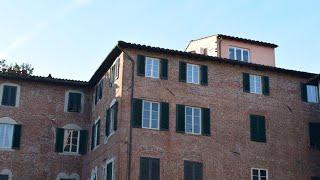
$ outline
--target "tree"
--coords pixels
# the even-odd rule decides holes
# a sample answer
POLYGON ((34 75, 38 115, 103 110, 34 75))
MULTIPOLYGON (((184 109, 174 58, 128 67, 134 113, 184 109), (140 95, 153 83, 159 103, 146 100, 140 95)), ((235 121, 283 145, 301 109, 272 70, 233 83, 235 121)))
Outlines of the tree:
POLYGON ((8 69, 8 72, 12 71, 12 70, 16 72, 25 71, 26 71, 26 74, 31 75, 33 74, 33 71, 34 69, 31 64, 25 63, 20 64, 16 63, 8 65, 9 64, 7 64, 5 59, 1 59, 3 60, 0 60, 0 67, 2 71, 2 72, 6 72, 8 69))

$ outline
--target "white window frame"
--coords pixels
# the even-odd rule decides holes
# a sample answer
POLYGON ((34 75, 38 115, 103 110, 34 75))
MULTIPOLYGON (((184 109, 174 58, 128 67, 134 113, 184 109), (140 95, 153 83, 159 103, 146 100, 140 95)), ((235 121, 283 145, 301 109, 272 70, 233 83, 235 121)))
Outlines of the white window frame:
POLYGON ((90 180, 98 180, 98 172, 97 167, 96 167, 92 169, 90 177, 90 180))
POLYGON ((4 83, 0 84, 0 106, 5 107, 19 107, 20 97, 20 85, 12 83, 4 83), (2 101, 3 95, 4 86, 13 86, 17 87, 16 98, 15 106, 12 106, 2 105, 2 101))
POLYGON ((186 81, 187 83, 196 84, 200 84, 200 65, 187 63, 186 72, 186 81), (197 78, 198 81, 196 83, 195 79, 196 81, 194 74, 194 72, 197 67, 198 71, 197 78), (188 68, 191 68, 191 82, 188 78, 188 68))
POLYGON ((146 57, 145 62, 145 77, 151 77, 149 78, 159 79, 160 75, 160 59, 151 57, 146 57), (151 61, 151 70, 150 68, 151 75, 147 75, 147 71, 148 67, 147 65, 148 63, 146 62, 151 61), (159 63, 158 64, 158 74, 156 75, 154 74, 155 70, 155 62, 159 63))
POLYGON ((109 83, 111 83, 110 86, 112 86, 112 85, 119 77, 120 62, 120 58, 118 57, 113 63, 113 64, 109 69, 107 76, 109 80, 109 83))
POLYGON ((159 130, 160 128, 160 103, 158 102, 149 101, 143 100, 142 107, 142 128, 149 129, 159 130), (158 104, 158 121, 157 128, 152 128, 152 104, 158 104), (144 105, 146 102, 150 103, 150 107, 149 120, 149 127, 145 126, 144 125, 144 114, 145 108, 144 110, 144 105))
POLYGON ((8 180, 12 180, 12 178, 13 174, 12 174, 11 170, 7 169, 4 169, 0 171, 0 174, 3 175, 7 175, 8 176, 8 180))
POLYGON ((115 162, 114 158, 110 158, 112 159, 107 160, 105 164, 103 166, 103 180, 107 180, 107 174, 108 176, 107 172, 107 168, 108 164, 112 163, 112 180, 115 180, 115 176, 114 167, 115 166, 114 162, 115 162))
MULTIPOLYGON (((5 137, 5 134, 9 133, 7 132, 9 127, 12 128, 11 131, 12 133, 7 136, 6 138, 10 138, 8 139, 9 141, 9 145, 10 146, 6 147, 3 145, 5 144, 0 144, 0 149, 12 149, 12 145, 14 132, 14 124, 2 123, 0 121, 0 125, 5 127, 4 130, 4 134, 3 134, 5 137)), ((2 142, 4 143, 4 141, 2 142)))
POLYGON ((316 85, 312 85, 308 84, 306 85, 307 97, 307 102, 310 103, 319 103, 319 87, 316 85), (312 87, 316 89, 315 95, 316 99, 314 100, 309 99, 310 96, 308 92, 308 87, 312 87))
POLYGON ((77 154, 79 153, 80 137, 80 130, 70 129, 64 129, 64 138, 65 136, 67 131, 72 131, 72 133, 70 143, 69 151, 66 151, 64 150, 66 145, 67 145, 65 141, 63 143, 63 153, 70 154, 77 154), (75 152, 70 151, 72 150, 72 142, 73 134, 76 130, 78 132, 77 139, 77 151, 75 152))
POLYGON ((83 113, 84 107, 84 97, 85 97, 83 92, 78 90, 67 90, 65 93, 65 99, 64 108, 64 112, 69 113, 83 113), (69 95, 71 93, 77 93, 81 94, 81 108, 80 112, 70 112, 68 111, 69 95))
POLYGON ((98 143, 97 139, 98 141, 97 137, 99 136, 98 132, 98 128, 97 127, 99 126, 97 126, 100 119, 100 117, 97 119, 96 120, 94 124, 95 128, 93 129, 95 130, 94 135, 94 146, 93 150, 95 150, 96 149, 98 145, 96 144, 98 143))
POLYGON ((69 175, 68 174, 64 172, 60 172, 57 176, 56 180, 67 179, 71 179, 80 180, 80 176, 76 173, 73 173, 69 175))
POLYGON ((254 75, 250 74, 249 77, 249 83, 250 89, 250 93, 258 94, 262 94, 263 92, 262 76, 258 75, 254 75), (260 92, 259 92, 257 87, 258 85, 257 81, 258 77, 260 80, 260 92), (251 88, 251 83, 253 83, 254 87, 253 85, 254 89, 251 88), (251 81, 252 77, 254 81, 253 82, 251 81))
POLYGON ((200 135, 201 135, 202 125, 202 115, 201 108, 197 107, 185 106, 185 133, 189 134, 200 135), (194 132, 194 109, 198 109, 200 114, 199 121, 199 133, 194 132), (187 132, 187 122, 186 124, 187 118, 187 108, 191 108, 192 112, 192 132, 187 132))
POLYGON ((115 113, 111 107, 116 103, 116 99, 113 99, 111 103, 110 104, 109 109, 110 107, 110 118, 109 116, 110 120, 109 132, 109 136, 105 136, 105 143, 107 143, 107 140, 115 133, 114 128, 114 118, 115 114, 113 113, 115 113))
POLYGON ((253 170, 258 170, 258 180, 261 180, 260 170, 261 172, 261 170, 266 171, 266 180, 268 180, 268 170, 267 169, 259 168, 251 168, 251 180, 253 180, 253 170))
POLYGON ((251 54, 249 49, 242 48, 231 46, 229 46, 228 51, 228 58, 231 59, 230 56, 230 49, 233 49, 234 51, 234 59, 231 60, 236 60, 246 62, 250 62, 251 60, 251 54), (241 58, 240 60, 236 59, 236 51, 239 50, 241 51, 241 58), (243 55, 244 53, 242 52, 247 51, 248 53, 248 61, 244 61, 244 55, 243 55))

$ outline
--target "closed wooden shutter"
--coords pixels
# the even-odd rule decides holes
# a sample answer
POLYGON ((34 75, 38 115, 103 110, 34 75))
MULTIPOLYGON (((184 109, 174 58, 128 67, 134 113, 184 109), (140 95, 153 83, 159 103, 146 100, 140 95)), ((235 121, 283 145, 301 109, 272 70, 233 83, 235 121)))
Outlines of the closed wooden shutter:
POLYGON ((100 121, 99 119, 96 125, 97 131, 97 138, 96 136, 97 140, 96 139, 97 143, 96 145, 99 145, 100 143, 100 121))
POLYGON ((307 102, 307 88, 306 84, 302 83, 301 83, 300 87, 301 85, 301 97, 302 101, 307 102))
POLYGON ((20 148, 21 134, 21 125, 17 124, 15 125, 14 125, 13 140, 12 145, 12 149, 18 149, 20 148))
POLYGON ((137 58, 137 75, 140 76, 145 76, 145 56, 141 55, 138 55, 137 58))
POLYGON ((209 136, 211 132, 210 119, 210 109, 206 108, 202 108, 201 111, 202 109, 202 135, 204 135, 209 136))
POLYGON ((87 150, 88 133, 88 131, 86 130, 80 130, 80 134, 79 147, 79 154, 83 154, 82 155, 86 154, 87 150))
POLYGON ((70 92, 69 94, 68 103, 68 111, 71 112, 80 112, 81 110, 81 96, 83 96, 79 93, 74 93, 70 92))
POLYGON ((192 163, 188 161, 184 161, 184 180, 193 180, 193 167, 192 163))
POLYGON ((269 87, 269 77, 265 76, 262 76, 262 80, 263 90, 262 88, 263 92, 264 95, 269 95, 270 92, 269 87))
POLYGON ((252 115, 250 115, 250 127, 251 137, 251 141, 262 142, 266 142, 266 133, 265 124, 265 120, 264 116, 252 115))
POLYGON ((112 179, 113 175, 113 162, 111 162, 107 164, 107 175, 106 180, 114 180, 112 179))
POLYGON ((10 106, 15 106, 16 104, 17 87, 15 86, 8 86, 4 85, 3 88, 3 93, 2 100, 1 104, 3 105, 10 106))
POLYGON ((142 126, 142 100, 140 99, 133 99, 133 104, 132 111, 133 109, 132 126, 135 128, 141 128, 142 126))
POLYGON ((194 172, 194 180, 203 180, 203 167, 202 163, 194 163, 193 166, 194 170, 193 168, 194 172))
POLYGON ((0 180, 9 180, 9 175, 4 175, 0 174, 0 180))
POLYGON ((186 82, 186 63, 184 62, 179 62, 179 81, 182 82, 186 82))
POLYGON ((151 158, 141 157, 140 160, 140 180, 160 180, 160 159, 156 158, 151 158))
POLYGON ((184 180, 203 180, 203 167, 202 163, 195 162, 189 161, 184 161, 184 180))
POLYGON ((201 85, 208 85, 208 70, 207 66, 203 65, 201 67, 201 74, 200 79, 201 85))
POLYGON ((185 106, 183 105, 177 104, 176 107, 176 132, 181 133, 185 133, 185 106))
POLYGON ((107 109, 106 116, 106 122, 104 123, 106 123, 105 127, 106 125, 105 130, 105 136, 107 136, 108 137, 110 133, 110 120, 111 122, 110 117, 111 109, 109 109, 111 108, 107 109))
POLYGON ((112 130, 116 131, 117 130, 118 122, 118 105, 119 107, 118 102, 115 102, 115 103, 112 108, 113 108, 114 114, 114 129, 112 130))
POLYGON ((152 158, 151 158, 149 163, 151 168, 151 175, 149 179, 150 180, 160 180, 160 159, 152 158))
POLYGON ((169 103, 163 102, 161 102, 160 105, 160 130, 169 130, 169 103))
POLYGON ((166 59, 161 59, 160 61, 161 65, 160 78, 164 80, 167 80, 168 78, 168 60, 166 59))
POLYGON ((64 136, 64 129, 60 128, 56 128, 56 138, 55 151, 58 152, 63 152, 63 148, 64 136))
POLYGON ((310 147, 314 149, 320 149, 320 123, 309 123, 309 133, 310 143, 310 147))
POLYGON ((141 157, 140 160, 140 176, 139 174, 140 178, 138 179, 143 180, 149 180, 149 165, 148 158, 145 158, 141 157))
POLYGON ((102 99, 103 94, 103 90, 104 82, 102 79, 99 84, 99 94, 98 92, 99 96, 99 100, 102 99))
POLYGON ((243 73, 243 90, 244 92, 248 92, 249 94, 250 90, 250 75, 247 73, 243 73))
POLYGON ((91 150, 93 150, 95 146, 95 124, 93 124, 91 130, 91 150))

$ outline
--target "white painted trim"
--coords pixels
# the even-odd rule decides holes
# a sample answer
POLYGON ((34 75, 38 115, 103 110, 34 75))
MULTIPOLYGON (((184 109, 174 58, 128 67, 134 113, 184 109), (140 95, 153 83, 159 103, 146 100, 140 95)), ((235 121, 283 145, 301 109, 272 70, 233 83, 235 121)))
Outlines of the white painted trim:
POLYGON ((66 129, 79 130, 79 131, 83 129, 79 126, 75 124, 68 124, 64 126, 61 128, 66 129))
POLYGON ((21 89, 20 85, 12 83, 1 83, 0 86, 0 106, 7 107, 19 107, 20 99, 20 89, 21 89), (8 106, 2 105, 3 88, 3 87, 6 85, 10 86, 14 86, 17 87, 16 101, 15 106, 8 106))
POLYGON ((243 59, 243 51, 248 51, 248 60, 247 62, 252 62, 251 61, 251 54, 250 49, 244 48, 233 46, 229 46, 228 49, 228 59, 230 59, 229 55, 230 53, 230 49, 233 48, 234 50, 234 58, 235 58, 234 60, 246 62, 243 59), (237 60, 236 57, 236 52, 237 48, 239 50, 241 50, 241 60, 237 60))
POLYGON ((155 79, 159 79, 160 77, 160 69, 161 71, 160 65, 161 67, 160 59, 158 58, 150 57, 146 57, 145 60, 145 77, 153 78, 155 79), (149 76, 148 77, 146 73, 147 71, 147 61, 151 61, 151 75, 149 76), (154 66, 156 60, 158 64, 158 76, 154 76, 154 66))
POLYGON ((94 174, 96 178, 95 179, 97 180, 98 178, 98 170, 97 166, 95 167, 91 170, 90 179, 90 180, 94 180, 93 176, 94 174))
POLYGON ((111 108, 111 107, 118 101, 114 98, 111 102, 109 107, 111 108))
POLYGON ((258 175, 259 175, 258 179, 260 180, 260 170, 262 170, 266 171, 266 180, 268 180, 268 169, 260 168, 251 168, 251 174, 250 172, 251 180, 253 180, 253 170, 258 170, 258 175))
MULTIPOLYGON (((99 132, 98 131, 96 127, 97 127, 97 124, 99 120, 101 124, 100 117, 100 116, 95 120, 94 124, 95 128, 93 129, 95 129, 94 136, 95 136, 94 141, 94 148, 91 150, 94 151, 98 146, 99 148, 100 143, 99 145, 97 145, 98 141, 97 143, 97 137, 101 135, 97 133, 99 132)), ((99 138, 100 140, 100 137, 99 138)))
POLYGON ((106 180, 107 174, 107 165, 110 163, 112 163, 112 180, 115 180, 115 169, 114 171, 115 167, 114 169, 115 165, 115 158, 113 157, 109 159, 108 159, 103 166, 104 171, 103 172, 103 180, 106 180))
POLYGON ((150 101, 146 100, 143 100, 142 107, 142 128, 147 129, 159 130, 160 128, 160 107, 162 105, 158 102, 150 101), (150 122, 149 127, 144 127, 143 124, 144 110, 145 112, 144 107, 145 102, 149 102, 151 106, 150 107, 150 115, 149 113, 150 122), (157 128, 153 128, 151 127, 152 125, 152 103, 154 103, 158 104, 158 126, 157 128))
POLYGON ((65 178, 66 179, 70 178, 73 179, 80 180, 80 176, 76 173, 73 173, 69 175, 68 174, 64 172, 60 172, 57 176, 56 180, 59 180, 65 178))
POLYGON ((12 172, 10 172, 12 171, 8 169, 4 169, 0 171, 0 174, 3 175, 8 175, 9 177, 9 179, 7 180, 12 180, 13 176, 12 172))
POLYGON ((64 112, 69 113, 83 113, 84 109, 84 102, 85 102, 84 100, 85 96, 83 92, 78 90, 67 90, 65 93, 64 109, 64 112), (68 111, 68 107, 69 93, 77 93, 81 94, 81 111, 79 112, 70 112, 68 111))
POLYGON ((7 124, 18 124, 15 120, 9 117, 3 117, 1 118, 0 119, 0 123, 7 124))
POLYGON ((263 87, 262 76, 253 74, 249 74, 249 85, 250 93, 257 94, 263 94, 263 87), (260 90, 262 91, 258 92, 257 91, 257 78, 260 78, 260 90), (254 80, 253 84, 254 82, 254 89, 251 89, 251 78, 252 76, 254 80))
POLYGON ((187 63, 186 68, 186 82, 192 84, 200 84, 201 79, 200 78, 200 72, 201 74, 200 70, 201 71, 200 65, 187 63), (192 76, 195 74, 193 73, 195 68, 198 68, 198 83, 197 81, 196 83, 194 78, 196 77, 192 76), (188 66, 191 67, 191 71, 192 75, 191 77, 191 81, 188 81, 188 66))
POLYGON ((185 113, 184 111, 185 115, 185 133, 188 134, 201 135, 202 131, 202 108, 195 107, 189 106, 185 106, 185 113), (186 123, 187 125, 186 120, 186 110, 187 108, 191 108, 192 110, 192 132, 187 132, 186 129, 186 123), (199 109, 200 114, 199 121, 200 121, 199 124, 199 131, 200 129, 199 133, 195 133, 194 130, 194 109, 199 109))

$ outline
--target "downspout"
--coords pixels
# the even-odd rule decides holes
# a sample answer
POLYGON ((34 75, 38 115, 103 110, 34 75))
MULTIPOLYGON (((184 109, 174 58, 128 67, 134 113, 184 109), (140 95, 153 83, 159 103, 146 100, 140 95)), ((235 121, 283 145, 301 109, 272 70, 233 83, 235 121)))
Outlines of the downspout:
POLYGON ((219 36, 217 36, 218 44, 218 51, 217 55, 220 59, 221 57, 221 40, 219 36))
MULTIPOLYGON (((130 180, 131 178, 131 170, 132 152, 132 121, 130 118, 129 133, 129 137, 128 148, 127 155, 128 159, 127 172, 127 180, 130 180)), ((131 62, 132 63, 131 80, 131 90, 130 99, 131 105, 132 105, 133 104, 134 88, 134 72, 135 62, 132 57, 121 48, 120 48, 118 44, 117 46, 128 58, 131 62)), ((129 117, 133 117, 133 110, 132 106, 131 107, 131 116, 129 117)))

